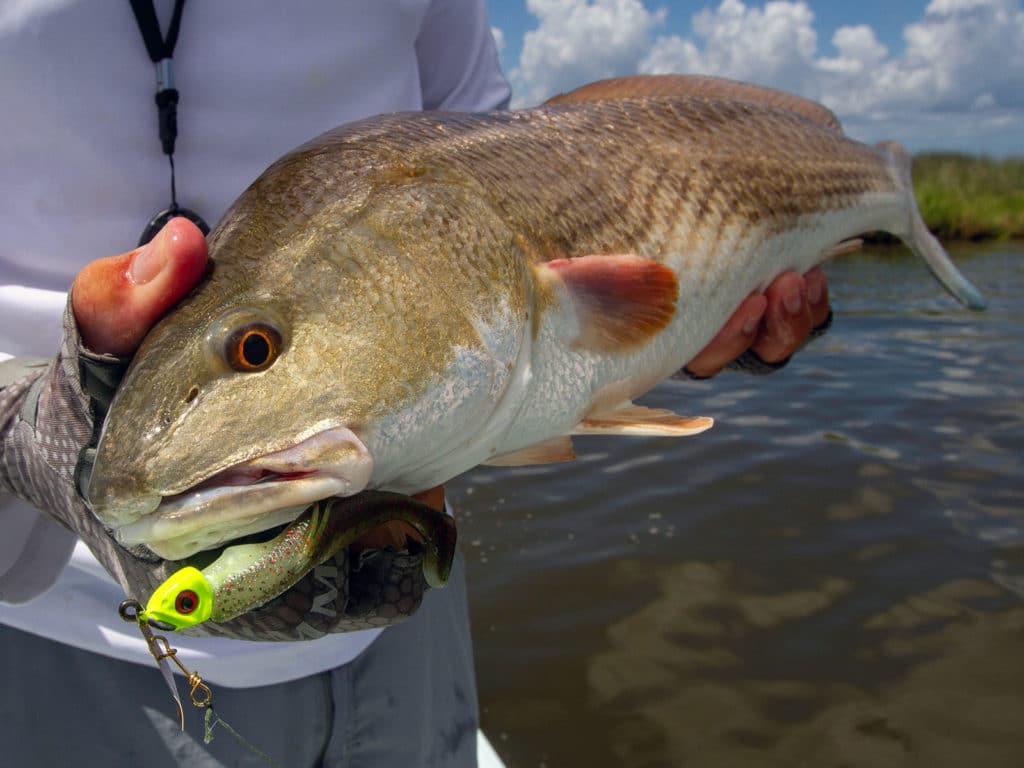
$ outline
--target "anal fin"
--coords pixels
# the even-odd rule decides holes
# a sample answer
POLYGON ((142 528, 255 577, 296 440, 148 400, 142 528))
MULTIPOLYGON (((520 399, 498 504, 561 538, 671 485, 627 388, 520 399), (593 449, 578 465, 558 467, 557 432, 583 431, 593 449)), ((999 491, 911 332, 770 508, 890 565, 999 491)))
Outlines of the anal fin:
POLYGON ((564 462, 571 461, 576 458, 573 448, 572 441, 569 436, 560 436, 513 452, 495 456, 482 464, 489 466, 506 466, 511 467, 564 462))
POLYGON ((679 415, 669 410, 648 408, 629 403, 616 409, 590 414, 573 430, 573 434, 598 434, 640 436, 665 436, 680 437, 694 435, 709 429, 713 424, 711 417, 688 417, 679 415))

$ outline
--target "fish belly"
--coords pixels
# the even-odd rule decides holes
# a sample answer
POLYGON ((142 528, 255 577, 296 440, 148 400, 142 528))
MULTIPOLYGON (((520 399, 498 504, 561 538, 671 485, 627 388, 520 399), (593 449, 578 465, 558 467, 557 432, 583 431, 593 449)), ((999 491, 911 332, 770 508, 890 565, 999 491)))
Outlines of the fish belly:
MULTIPOLYGON (((512 452, 560 435, 568 435, 589 413, 612 409, 642 394, 683 367, 705 347, 749 293, 764 290, 775 277, 789 269, 802 273, 823 262, 837 243, 868 231, 888 229, 906 216, 906 198, 896 191, 870 194, 854 207, 803 216, 792 229, 770 234, 757 226, 734 223, 717 232, 716 239, 697 238, 700 247, 688 251, 674 245, 665 261, 677 274, 679 289, 676 313, 668 326, 639 348, 610 353, 592 351, 572 344, 576 330, 566 312, 547 314, 532 348, 530 382, 520 414, 497 450, 499 454, 512 452)), ((680 222, 680 230, 687 230, 688 222, 680 222)), ((692 238, 678 238, 678 242, 693 242, 692 238)))

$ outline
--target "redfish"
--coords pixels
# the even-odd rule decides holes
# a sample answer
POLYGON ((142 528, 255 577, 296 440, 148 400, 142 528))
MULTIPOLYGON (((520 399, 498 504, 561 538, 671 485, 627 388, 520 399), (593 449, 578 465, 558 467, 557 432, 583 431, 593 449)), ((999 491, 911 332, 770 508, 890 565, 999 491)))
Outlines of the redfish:
POLYGON ((712 420, 637 407, 631 401, 682 367, 708 343, 743 299, 787 269, 802 272, 847 249, 850 239, 867 231, 886 231, 902 239, 956 298, 973 309, 984 306, 980 293, 961 275, 921 219, 913 196, 908 155, 896 144, 865 145, 845 137, 830 111, 795 96, 723 80, 666 76, 597 83, 533 109, 483 114, 414 113, 379 116, 331 131, 279 159, 244 192, 209 237, 212 271, 203 284, 148 334, 110 408, 87 492, 92 508, 124 544, 143 544, 167 559, 179 559, 291 521, 316 500, 374 489, 410 494, 443 482, 476 465, 554 462, 572 459, 571 435, 583 433, 689 435, 705 430, 712 420))

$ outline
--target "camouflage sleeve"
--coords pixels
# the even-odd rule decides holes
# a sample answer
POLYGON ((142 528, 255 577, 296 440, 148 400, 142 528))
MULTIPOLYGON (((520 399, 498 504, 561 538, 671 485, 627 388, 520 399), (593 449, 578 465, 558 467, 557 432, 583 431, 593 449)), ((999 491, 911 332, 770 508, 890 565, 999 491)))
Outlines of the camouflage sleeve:
MULTIPOLYGON (((113 394, 129 361, 90 352, 82 344, 69 303, 64 317, 64 337, 59 352, 52 361, 8 361, 2 364, 8 373, 17 368, 15 381, 0 389, 0 490, 24 499, 81 538, 128 595, 144 602, 150 593, 183 563, 163 560, 144 547, 122 547, 89 510, 80 488, 87 477, 99 430, 113 394)), ((326 634, 384 626, 403 620, 418 609, 426 585, 422 575, 422 554, 414 552, 388 550, 365 552, 358 558, 350 558, 344 550, 306 575, 298 584, 260 608, 221 625, 210 622, 182 633, 256 640, 295 640, 316 638, 326 634)))
MULTIPOLYGON (((88 543, 93 550, 116 547, 100 523, 89 511, 75 487, 82 452, 93 440, 97 413, 102 413, 126 362, 117 358, 92 354, 82 347, 69 305, 65 313, 63 342, 57 356, 50 362, 15 360, 4 363, 9 368, 19 366, 22 374, 0 390, 0 490, 24 499, 88 543)), ((99 557, 109 569, 108 558, 99 557)))
MULTIPOLYGON (((58 579, 70 556, 76 540, 75 536, 47 515, 42 515, 30 505, 4 490, 4 484, 0 481, 0 602, 7 604, 21 604, 30 601, 48 590, 58 579)), ((41 380, 41 375, 49 365, 49 360, 8 359, 0 362, 0 429, 18 414, 26 414, 33 409, 39 386, 31 386, 41 380), (20 401, 21 408, 14 407, 20 401)))
POLYGON ((25 373, 0 391, 0 489, 26 500, 78 534, 84 505, 73 488, 79 453, 92 439, 93 421, 89 399, 81 387, 75 351, 77 333, 68 333, 68 323, 65 319, 65 340, 56 357, 48 363, 36 361, 11 361, 7 364, 20 363, 25 373))

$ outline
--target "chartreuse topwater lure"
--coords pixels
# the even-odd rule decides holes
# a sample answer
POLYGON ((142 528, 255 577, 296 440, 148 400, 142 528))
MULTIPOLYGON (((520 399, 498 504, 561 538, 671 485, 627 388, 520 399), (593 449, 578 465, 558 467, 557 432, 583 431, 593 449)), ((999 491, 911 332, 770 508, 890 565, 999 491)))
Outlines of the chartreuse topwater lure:
POLYGON ((211 564, 201 569, 189 564, 175 572, 155 590, 145 606, 145 616, 156 626, 165 630, 183 629, 209 620, 224 622, 260 606, 282 593, 299 581, 307 572, 382 523, 398 520, 409 524, 423 539, 423 573, 428 584, 435 588, 444 586, 450 574, 455 547, 456 531, 452 517, 404 495, 379 492, 365 492, 355 497, 326 499, 313 505, 275 537, 265 542, 228 546, 211 564))

